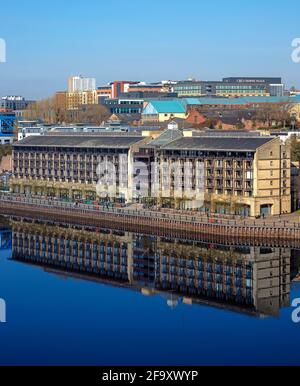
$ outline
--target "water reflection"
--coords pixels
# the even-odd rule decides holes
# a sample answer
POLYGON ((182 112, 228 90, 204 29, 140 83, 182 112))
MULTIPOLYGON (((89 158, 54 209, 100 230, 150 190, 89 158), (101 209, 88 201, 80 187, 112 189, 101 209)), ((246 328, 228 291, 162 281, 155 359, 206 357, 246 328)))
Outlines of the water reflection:
POLYGON ((92 230, 50 225, 12 222, 12 259, 18 261, 43 267, 48 272, 64 276, 87 280, 94 280, 106 284, 131 288, 147 296, 159 295, 164 297, 168 306, 175 307, 181 302, 188 304, 204 304, 261 317, 266 316, 278 316, 282 307, 290 307, 290 283, 299 277, 299 253, 288 248, 271 248, 251 246, 229 246, 163 238, 109 230, 92 230))
POLYGON ((0 251, 3 250, 9 249, 11 248, 12 240, 12 233, 10 227, 9 221, 5 219, 0 217, 0 251))

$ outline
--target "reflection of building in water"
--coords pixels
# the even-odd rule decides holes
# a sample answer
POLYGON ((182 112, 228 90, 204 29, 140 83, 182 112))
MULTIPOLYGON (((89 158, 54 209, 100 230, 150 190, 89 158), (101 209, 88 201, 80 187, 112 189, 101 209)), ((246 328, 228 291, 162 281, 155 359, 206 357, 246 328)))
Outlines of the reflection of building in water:
POLYGON ((184 301, 188 303, 204 300, 208 302, 213 301, 245 307, 250 309, 254 307, 256 312, 277 315, 281 306, 289 306, 290 280, 290 249, 249 247, 228 247, 217 245, 210 246, 206 244, 187 242, 176 242, 169 240, 162 240, 155 242, 149 247, 149 238, 137 237, 134 242, 134 278, 141 285, 154 288, 158 291, 171 291, 179 296, 185 296, 184 301))
POLYGON ((33 224, 13 223, 13 259, 47 267, 67 275, 78 275, 82 278, 92 278, 112 284, 123 285, 136 289, 149 296, 159 294, 167 298, 167 304, 173 308, 182 300, 185 304, 202 303, 257 315, 278 315, 281 307, 289 306, 290 280, 290 249, 247 247, 228 247, 217 245, 209 245, 199 242, 187 242, 108 231, 92 231, 33 224))
POLYGON ((51 267, 60 267, 67 270, 93 274, 121 281, 129 281, 128 262, 128 258, 131 254, 130 247, 131 241, 131 237, 126 235, 122 236, 116 236, 109 233, 100 234, 84 231, 45 226, 28 225, 13 226, 13 258, 39 264, 45 264, 51 267))
POLYGON ((12 234, 11 230, 9 226, 9 222, 3 218, 0 217, 0 250, 7 249, 11 248, 12 242, 12 234))
POLYGON ((296 282, 300 282, 300 251, 299 249, 297 250, 292 250, 291 253, 291 281, 296 282))

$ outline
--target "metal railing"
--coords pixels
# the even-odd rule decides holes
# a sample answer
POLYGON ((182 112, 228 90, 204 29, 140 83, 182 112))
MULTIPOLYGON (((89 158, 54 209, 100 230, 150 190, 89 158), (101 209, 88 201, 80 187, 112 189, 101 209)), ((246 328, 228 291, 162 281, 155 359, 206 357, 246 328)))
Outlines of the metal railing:
POLYGON ((69 212, 73 210, 87 215, 96 214, 108 214, 139 218, 160 220, 174 222, 176 227, 176 222, 180 223, 198 225, 202 224, 227 226, 236 227, 250 227, 259 228, 264 227, 276 229, 289 228, 300 229, 300 223, 292 222, 278 218, 275 222, 272 218, 263 220, 241 219, 233 219, 219 218, 213 215, 190 213, 192 214, 183 214, 178 211, 173 210, 165 211, 161 209, 153 210, 140 209, 140 208, 133 209, 129 207, 119 208, 79 202, 70 202, 59 199, 55 199, 23 195, 13 194, 9 192, 0 192, 0 203, 10 203, 23 204, 37 208, 51 208, 69 212))

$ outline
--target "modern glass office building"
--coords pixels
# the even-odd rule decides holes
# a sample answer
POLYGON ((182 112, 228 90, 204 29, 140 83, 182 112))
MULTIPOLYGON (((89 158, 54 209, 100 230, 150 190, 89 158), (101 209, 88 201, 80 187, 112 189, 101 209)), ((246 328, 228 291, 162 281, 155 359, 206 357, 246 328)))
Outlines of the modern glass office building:
POLYGON ((221 81, 199 81, 191 80, 179 82, 173 87, 173 91, 178 94, 179 97, 188 96, 216 96, 223 97, 262 96, 283 96, 284 92, 284 85, 281 78, 244 78, 225 78, 221 81))

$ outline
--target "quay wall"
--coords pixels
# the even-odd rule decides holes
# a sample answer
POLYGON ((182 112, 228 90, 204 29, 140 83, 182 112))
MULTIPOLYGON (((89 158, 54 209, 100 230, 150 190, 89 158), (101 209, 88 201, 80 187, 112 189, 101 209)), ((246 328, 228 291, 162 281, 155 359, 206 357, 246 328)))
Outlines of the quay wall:
POLYGON ((74 208, 63 208, 37 206, 21 203, 0 201, 0 213, 4 215, 33 219, 37 221, 57 222, 76 225, 115 229, 123 231, 151 234, 168 237, 175 237, 193 240, 200 240, 204 237, 208 238, 213 241, 219 241, 233 239, 238 240, 240 244, 245 244, 249 242, 259 245, 273 245, 279 242, 283 246, 289 246, 292 244, 296 247, 300 246, 300 225, 289 226, 277 225, 279 226, 259 225, 254 226, 248 225, 236 225, 231 222, 226 220, 213 223, 206 221, 191 221, 188 217, 186 221, 173 220, 168 218, 159 218, 128 214, 126 212, 116 213, 101 211, 86 210, 74 208))

